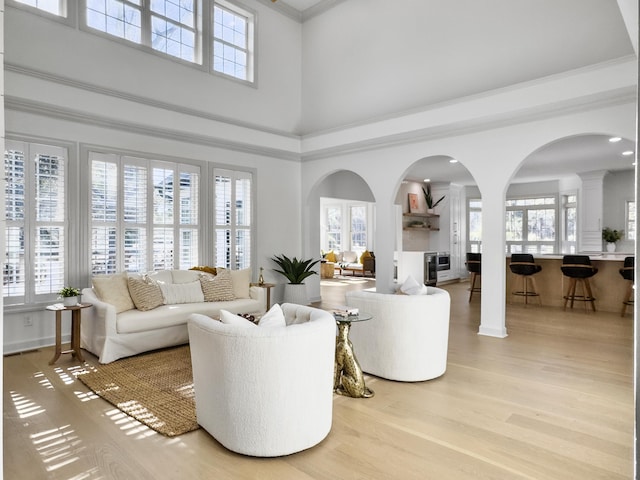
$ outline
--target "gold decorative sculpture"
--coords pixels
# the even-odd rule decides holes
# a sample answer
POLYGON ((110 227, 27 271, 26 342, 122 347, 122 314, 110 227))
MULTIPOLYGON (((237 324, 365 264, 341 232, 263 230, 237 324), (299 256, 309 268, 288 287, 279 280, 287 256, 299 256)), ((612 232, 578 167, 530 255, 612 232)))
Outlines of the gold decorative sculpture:
POLYGON ((334 372, 334 392, 338 394, 358 398, 369 398, 373 396, 374 392, 365 386, 364 376, 361 368, 355 356, 352 344, 348 337, 351 322, 346 320, 337 320, 338 329, 338 333, 336 345, 336 354, 334 372))

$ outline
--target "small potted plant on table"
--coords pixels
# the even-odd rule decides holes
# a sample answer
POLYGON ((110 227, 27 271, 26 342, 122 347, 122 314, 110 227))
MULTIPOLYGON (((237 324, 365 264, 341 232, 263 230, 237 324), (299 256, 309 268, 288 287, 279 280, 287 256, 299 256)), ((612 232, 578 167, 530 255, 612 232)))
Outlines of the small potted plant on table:
POLYGON ((78 288, 72 287, 64 287, 58 292, 59 298, 62 298, 64 306, 74 306, 78 304, 78 297, 80 293, 78 288))

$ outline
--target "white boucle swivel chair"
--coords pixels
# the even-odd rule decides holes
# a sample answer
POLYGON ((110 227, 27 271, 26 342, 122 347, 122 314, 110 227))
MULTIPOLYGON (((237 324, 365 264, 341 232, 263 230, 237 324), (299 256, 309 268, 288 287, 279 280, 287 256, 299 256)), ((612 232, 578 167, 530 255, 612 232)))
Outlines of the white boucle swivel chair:
POLYGON ((235 452, 251 456, 272 457, 291 454, 311 447, 322 441, 329 433, 332 425, 333 387, 336 324, 332 314, 316 308, 284 303, 282 308, 287 326, 275 327, 251 327, 226 324, 195 313, 189 318, 188 327, 192 361, 197 420, 200 425, 225 447, 235 452))
POLYGON ((447 291, 433 287, 428 287, 426 295, 385 294, 369 291, 355 291, 346 293, 347 306, 356 308, 373 316, 372 320, 355 323, 350 330, 350 338, 357 358, 364 372, 387 379, 399 381, 420 381, 429 380, 442 375, 446 372, 450 310, 450 297, 447 291))

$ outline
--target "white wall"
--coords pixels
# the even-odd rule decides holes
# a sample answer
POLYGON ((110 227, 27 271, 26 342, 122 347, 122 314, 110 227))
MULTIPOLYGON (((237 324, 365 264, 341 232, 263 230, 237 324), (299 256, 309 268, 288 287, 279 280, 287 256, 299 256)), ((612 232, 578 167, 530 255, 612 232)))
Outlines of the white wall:
MULTIPOLYGON (((70 144, 70 162, 79 166, 88 159, 80 157, 81 145, 96 145, 104 148, 137 152, 143 155, 195 160, 217 165, 252 169, 255 173, 257 197, 255 269, 265 267, 265 280, 277 282, 270 257, 283 251, 299 254, 301 246, 300 164, 297 160, 300 139, 290 134, 299 128, 301 87, 300 24, 256 3, 260 21, 258 31, 259 55, 256 87, 247 86, 131 47, 9 6, 6 13, 6 94, 7 98, 6 129, 8 135, 70 144)), ((4 351, 9 352, 52 344, 54 337, 53 316, 40 305, 32 305, 3 317, 4 351), (28 315, 33 325, 25 326, 24 320, 28 315)), ((89 276, 87 259, 78 259, 73 276, 87 284, 89 276)), ((70 234, 79 233, 79 225, 70 225, 70 234)), ((68 338, 69 326, 65 324, 64 333, 68 338)))
MULTIPOLYGON (((160 56, 141 51, 125 43, 106 38, 52 21, 12 7, 6 8, 6 64, 26 68, 24 72, 18 73, 10 69, 7 76, 7 95, 27 98, 34 102, 43 102, 116 118, 136 117, 137 102, 122 102, 106 94, 105 89, 187 109, 284 133, 297 132, 300 123, 301 69, 301 25, 254 1, 252 5, 258 15, 257 44, 259 48, 257 64, 257 88, 248 86, 160 56), (72 86, 82 87, 80 91, 72 86)), ((178 128, 178 118, 164 113, 164 127, 178 128)), ((146 116, 147 121, 160 121, 153 116, 146 116)), ((212 126, 209 135, 217 136, 212 126)))

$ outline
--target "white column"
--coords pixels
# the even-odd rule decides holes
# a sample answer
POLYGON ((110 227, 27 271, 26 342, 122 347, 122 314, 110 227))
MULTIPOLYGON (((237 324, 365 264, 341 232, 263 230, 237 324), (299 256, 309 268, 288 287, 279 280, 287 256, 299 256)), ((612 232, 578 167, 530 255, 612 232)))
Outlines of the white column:
POLYGON ((579 218, 578 247, 578 252, 598 252, 602 251, 603 205, 604 205, 603 182, 604 178, 607 172, 603 170, 599 171, 577 173, 582 181, 582 185, 580 189, 578 206, 579 218))
POLYGON ((482 196, 482 250, 481 299, 481 322, 478 334, 503 338, 507 336, 505 320, 506 313, 505 298, 505 267, 506 258, 505 251, 505 211, 504 188, 500 187, 481 190, 482 196))

